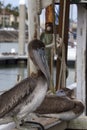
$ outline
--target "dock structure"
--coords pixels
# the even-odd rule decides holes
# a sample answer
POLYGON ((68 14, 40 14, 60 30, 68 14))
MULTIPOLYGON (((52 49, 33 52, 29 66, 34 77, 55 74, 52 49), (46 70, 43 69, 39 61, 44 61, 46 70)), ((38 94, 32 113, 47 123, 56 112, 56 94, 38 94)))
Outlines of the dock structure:
POLYGON ((12 30, 12 31, 0 29, 0 42, 17 42, 18 40, 18 31, 16 30, 12 30))
MULTIPOLYGON (((77 37, 77 53, 76 70, 76 77, 77 75, 76 79, 77 85, 76 91, 77 99, 80 99, 84 104, 86 108, 84 114, 85 115, 80 118, 78 118, 74 120, 67 122, 68 125, 63 127, 62 130, 69 129, 76 129, 80 130, 81 129, 85 129, 83 130, 87 129, 87 128, 83 126, 84 123, 87 119, 86 114, 87 116, 87 77, 86 79, 87 75, 87 53, 86 55, 87 49, 87 37, 86 39, 87 35, 87 12, 86 7, 87 1, 81 0, 70 0, 72 1, 67 0, 66 1, 66 5, 68 1, 69 2, 76 3, 77 4, 78 14, 78 20, 77 37), (72 125, 73 123, 73 127, 72 125)), ((68 31, 68 23, 67 22, 69 21, 65 20, 64 22, 64 18, 62 18, 62 20, 64 32, 60 32, 61 37, 62 36, 64 44, 65 42, 66 43, 67 39, 65 39, 67 31, 68 31), (67 24, 67 27, 64 26, 66 26, 67 24), (65 24, 63 23, 65 22, 65 24)), ((41 0, 42 8, 45 8, 51 4, 52 4, 52 0, 48 0, 48 1, 41 0)), ((67 12, 69 8, 69 7, 68 5, 66 10, 65 8, 65 10, 67 14, 67 15, 66 17, 66 13, 64 17, 67 19, 69 18, 68 12, 67 12)), ((59 0, 55 0, 55 3, 61 4, 59 2, 59 0)), ((65 60, 67 60, 67 53, 66 51, 66 54, 64 58, 66 58, 65 60)), ((65 11, 64 10, 65 7, 61 7, 63 10, 61 11, 65 11)), ((67 46, 65 45, 65 50, 67 51, 67 46)), ((52 128, 50 126, 49 130, 53 129, 53 128, 55 129, 54 127, 52 128)), ((56 129, 57 129, 59 128, 59 123, 57 127, 56 129)), ((64 1, 61 0, 63 4, 64 1)), ((64 73, 66 73, 65 71, 64 69, 64 73)), ((63 124, 65 123, 63 122, 62 122, 63 124)))
MULTIPOLYGON (((87 63, 87 30, 87 2, 85 1, 81 0, 76 3, 80 2, 81 4, 82 2, 83 1, 84 5, 79 4, 77 5, 78 11, 78 20, 77 37, 77 55, 76 70, 77 80, 76 78, 77 85, 76 92, 77 98, 81 100, 84 104, 86 109, 85 108, 84 117, 83 115, 80 117, 74 120, 66 121, 61 121, 58 119, 51 118, 50 120, 46 118, 42 119, 41 118, 37 120, 37 119, 35 120, 43 124, 46 130, 55 130, 60 129, 58 130, 72 129, 76 130, 76 129, 80 130, 84 129, 85 130, 87 129, 87 96, 87 63)), ((29 26, 30 24, 29 33, 30 34, 29 36, 30 40, 33 40, 34 38, 38 38, 39 36, 37 28, 36 28, 39 23, 38 18, 38 11, 36 11, 37 7, 36 4, 36 0, 28 0, 29 7, 28 11, 31 15, 33 10, 34 12, 34 14, 30 17, 33 18, 29 21, 29 26), (31 24, 30 26, 31 22, 32 19, 32 26, 31 24)), ((21 56, 16 56, 2 57, 3 60, 7 58, 8 59, 27 59, 27 56, 23 56, 23 55, 21 56)), ((44 8, 51 4, 52 4, 52 0, 47 0, 49 1, 43 0, 41 0, 42 8, 44 8)), ((32 67, 32 63, 30 61, 30 67, 31 65, 32 67)), ((56 3, 60 1, 56 0, 56 3)), ((33 68, 31 67, 32 72, 33 70, 33 68)), ((65 1, 69 1, 69 2, 71 1, 67 0, 65 1)), ((37 1, 40 2, 39 0, 37 1)), ((32 129, 35 130, 37 129, 32 129)), ((14 130, 16 130, 15 128, 14 130)), ((40 5, 39 6, 40 8, 40 5)))
MULTIPOLYGON (((12 30, 8 30, 0 29, 0 43, 5 42, 9 42, 7 43, 12 42, 18 42, 19 38, 18 40, 19 34, 19 30, 15 30, 15 29, 11 31, 12 30)), ((28 41, 28 31, 26 31, 25 34, 25 40, 27 44, 28 41)))
MULTIPOLYGON (((86 40, 87 40, 86 36, 87 23, 86 19, 87 19, 86 3, 85 2, 84 6, 80 4, 81 5, 77 5, 78 11, 78 20, 79 20, 77 32, 78 36, 77 41, 77 59, 78 59, 76 63, 76 67, 77 81, 76 79, 77 85, 76 94, 78 99, 80 99, 85 105, 86 107, 87 101, 87 95, 86 97, 87 92, 86 88, 87 84, 86 82, 87 82, 86 76, 87 70, 86 59, 86 40), (84 14, 84 15, 82 14, 83 12, 84 14)), ((39 37, 38 30, 37 32, 38 26, 36 25, 40 23, 36 21, 38 16, 37 17, 38 12, 37 9, 40 9, 40 5, 43 8, 45 8, 54 2, 51 0, 46 1, 42 0, 40 4, 40 0, 38 0, 38 4, 39 3, 36 7, 36 1, 32 1, 28 0, 28 6, 29 4, 28 13, 32 14, 31 18, 34 20, 32 26, 29 24, 29 30, 30 40, 34 39, 39 37), (35 10, 37 14, 35 15, 35 10), (31 10, 34 11, 34 12, 31 12, 31 10), (34 28, 37 26, 37 29, 34 28), (32 31, 32 27, 33 25, 33 29, 32 31), (34 8, 33 6, 34 4, 34 8), (30 7, 31 5, 31 9, 30 7)), ((69 9, 70 0, 66 0, 65 5, 64 2, 65 1, 60 0, 62 1, 60 6, 61 6, 63 13, 62 15, 65 13, 65 16, 60 16, 62 17, 62 23, 60 30, 62 29, 62 25, 63 25, 63 32, 60 32, 60 37, 64 38, 63 39, 63 42, 66 43, 64 46, 65 46, 65 52, 63 50, 63 55, 65 59, 63 60, 67 61, 67 47, 66 42, 68 42, 67 38, 66 37, 66 32, 68 35, 68 29, 69 9), (67 4, 68 1, 68 6, 67 4), (67 28, 66 26, 67 24, 67 28), (63 7, 64 6, 64 9, 63 7), (65 57, 64 55, 65 54, 65 57)), ((54 130, 58 129, 62 130, 69 129, 85 129, 87 128, 83 126, 84 123, 82 121, 83 118, 83 120, 87 120, 86 117, 86 112, 84 112, 85 118, 83 117, 81 120, 81 118, 77 118, 76 121, 80 123, 76 125, 76 122, 75 123, 73 119, 73 121, 65 122, 62 121, 58 123, 57 121, 57 127, 56 125, 56 121, 54 121, 55 126, 52 126, 52 121, 50 124, 49 130, 54 130), (60 128, 61 122, 63 127, 64 126, 65 127, 60 128), (73 122, 73 127, 72 125, 73 122)), ((77 3, 82 2, 82 0, 76 1, 73 2, 73 0, 72 1, 72 3, 76 2, 77 3)), ((59 2, 58 0, 54 1, 59 4, 59 2)), ((65 74, 66 76, 65 72, 66 73, 64 69, 64 76, 65 74)), ((31 62, 30 65, 31 66, 32 66, 31 62)), ((28 22, 30 23, 30 21, 28 22)), ((84 1, 83 2, 84 4, 84 1)))
MULTIPOLYGON (((40 27, 40 22, 38 13, 41 13, 39 12, 40 10, 39 9, 40 5, 39 7, 40 1, 38 0, 39 1, 34 0, 36 1, 32 0, 33 1, 29 0, 28 1, 28 24, 29 26, 28 31, 29 37, 29 41, 36 39, 39 39, 40 37, 40 29, 39 31, 40 27)), ((36 71, 35 66, 32 61, 33 60, 28 60, 28 75, 30 75, 34 72, 36 71)), ((30 59, 29 57, 28 59, 30 59)))
POLYGON ((0 62, 1 66, 3 64, 16 64, 20 63, 27 64, 27 57, 29 56, 25 55, 8 55, 10 56, 7 55, 3 56, 5 55, 0 55, 0 62))
MULTIPOLYGON (((1 54, 0 55, 0 65, 3 64, 18 64, 20 62, 21 63, 25 63, 27 65, 28 60, 27 62, 28 57, 27 53, 26 55, 21 55, 15 54, 9 53, 11 54, 3 54, 5 55, 1 54)), ((70 48, 70 52, 68 54, 68 56, 67 60, 68 58, 67 62, 68 66, 73 67, 75 67, 76 57, 76 53, 73 53, 74 50, 73 49, 71 50, 70 48), (70 55, 69 54, 71 52, 72 52, 70 55)), ((56 63, 57 58, 55 54, 54 59, 54 66, 56 63)), ((76 52, 76 49, 75 50, 76 52)))

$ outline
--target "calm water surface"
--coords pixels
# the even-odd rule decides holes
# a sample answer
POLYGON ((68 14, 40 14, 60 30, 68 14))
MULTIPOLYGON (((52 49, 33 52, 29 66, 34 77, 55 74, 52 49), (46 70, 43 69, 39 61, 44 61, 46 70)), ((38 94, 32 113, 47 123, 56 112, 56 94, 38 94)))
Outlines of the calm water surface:
POLYGON ((22 78, 23 79, 27 77, 27 67, 25 66, 20 67, 22 66, 11 65, 13 66, 2 66, 4 67, 0 66, 0 91, 11 88, 13 86, 17 83, 17 75, 20 74, 22 78))
MULTIPOLYGON (((22 78, 23 79, 27 77, 27 66, 21 66, 23 67, 19 66, 14 66, 16 65, 12 66, 14 65, 10 66, 5 66, 1 67, 0 65, 0 91, 2 91, 6 89, 8 89, 14 86, 17 82, 17 75, 20 74, 22 78)), ((70 68, 69 69, 69 74, 67 80, 67 85, 68 85, 72 84, 75 80, 75 69, 73 68, 74 69, 70 68)), ((54 82, 55 80, 56 70, 54 67, 54 82)))
MULTIPOLYGON (((17 82, 17 75, 20 74, 22 78, 23 79, 27 77, 27 68, 26 64, 25 66, 13 65, 8 66, 10 65, 3 65, 5 66, 0 65, 0 91, 6 90, 14 86, 17 82)), ((0 43, 0 53, 5 52, 10 52, 12 48, 15 48, 16 52, 18 52, 18 43, 0 43)), ((76 69, 72 68, 67 69, 69 70, 69 74, 67 80, 67 85, 69 85, 73 83, 75 79, 75 70, 76 69)), ((54 70, 54 78, 55 80, 56 71, 55 67, 54 70)), ((25 44, 25 50, 27 53, 26 49, 27 51, 27 44, 25 44)))

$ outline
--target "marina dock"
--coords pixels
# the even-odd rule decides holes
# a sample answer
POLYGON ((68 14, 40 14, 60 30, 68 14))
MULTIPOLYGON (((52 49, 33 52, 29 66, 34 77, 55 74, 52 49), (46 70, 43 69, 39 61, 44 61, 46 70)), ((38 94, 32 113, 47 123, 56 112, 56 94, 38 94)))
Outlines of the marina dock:
MULTIPOLYGON (((0 58, 0 64, 14 64, 23 63, 27 64, 27 61, 28 55, 17 55, 19 54, 15 55, 14 54, 8 55, 2 55, 1 53, 0 58)), ((67 63, 68 65, 73 67, 75 63, 75 56, 71 57, 71 55, 68 55, 68 59, 67 63)), ((57 59, 55 56, 54 58, 54 62, 55 64, 57 59)))
MULTIPOLYGON (((1 42, 14 42, 18 43, 17 48, 13 46, 9 49, 8 45, 3 48, 0 46, 1 49, 0 54, 0 73, 1 75, 0 80, 4 83, 0 85, 6 92, 10 83, 11 89, 13 82, 17 83, 26 77, 31 76, 29 83, 27 86, 24 81, 23 88, 24 89, 20 89, 22 85, 19 82, 19 89, 17 88, 14 94, 14 89, 8 93, 10 91, 7 91, 6 99, 9 94, 12 100, 12 105, 11 100, 4 100, 4 96, 1 95, 1 102, 6 114, 10 116, 9 113, 14 111, 16 107, 21 109, 20 105, 22 104, 24 112, 23 114, 27 113, 28 119, 26 118, 25 120, 38 122, 44 126, 44 130, 73 130, 86 130, 87 128, 87 90, 87 52, 87 30, 87 11, 86 4, 83 0, 84 6, 80 4, 80 0, 68 0, 62 1, 56 0, 50 0, 46 1, 42 0, 27 0, 27 7, 24 0, 20 0, 19 5, 18 29, 13 31, 11 30, 0 30, 1 35, 0 36, 1 42), (62 116, 51 117, 31 116, 31 113, 34 107, 29 106, 31 107, 29 111, 28 107, 31 103, 32 106, 33 93, 32 95, 29 90, 26 86, 35 87, 35 93, 38 98, 34 98, 36 106, 35 107, 36 108, 40 102, 38 102, 42 95, 44 98, 43 92, 46 92, 48 85, 49 81, 51 89, 51 84, 55 89, 55 91, 60 90, 63 88, 67 88, 68 84, 68 77, 69 79, 69 87, 73 82, 72 87, 74 90, 73 94, 70 94, 70 98, 66 93, 64 95, 60 94, 59 96, 63 96, 63 99, 64 103, 60 102, 59 103, 58 108, 60 108, 59 106, 61 103, 64 108, 65 99, 66 95, 70 100, 74 101, 73 95, 76 95, 75 100, 77 100, 73 106, 69 104, 73 108, 66 110, 64 109, 63 114, 62 112, 56 113, 55 115, 59 114, 62 116), (50 57, 51 61, 50 66, 51 70, 50 77, 49 75, 48 66, 46 69, 46 65, 39 64, 42 60, 36 60, 39 59, 38 52, 40 48, 36 46, 36 50, 33 46, 28 47, 28 52, 26 49, 26 44, 35 39, 40 39, 40 29, 42 32, 41 27, 41 21, 40 16, 42 12, 42 9, 45 9, 45 17, 44 28, 46 33, 47 24, 51 22, 52 30, 47 34, 52 34, 53 38, 50 43, 53 42, 55 43, 55 47, 50 48, 55 49, 50 57), (72 13, 73 7, 70 13, 70 4, 76 4, 78 12, 77 21, 78 26, 73 28, 74 29, 69 30, 70 26, 72 19, 68 19, 71 14, 71 18, 73 17, 72 13), (73 34, 75 30, 77 38, 75 46, 68 44, 70 36, 69 35, 69 31, 73 34), (81 100, 80 103, 84 104, 82 109, 85 107, 84 114, 83 109, 80 113, 80 107, 75 105, 78 104, 79 100, 81 100), (31 60, 27 53, 33 52, 29 49, 31 48, 38 53, 33 53, 29 54, 31 56, 31 60), (41 74, 39 79, 38 70, 40 65, 41 74), (35 85, 30 85, 30 81, 36 81, 35 85), (30 61, 33 59, 32 56, 36 56, 34 63, 30 61), (55 8, 57 4, 59 6, 57 12, 56 12, 55 8), (67 77, 67 73, 70 68, 71 72, 67 77), (40 86, 43 85, 41 89, 36 90, 40 86), (21 90, 20 95, 18 95, 18 90, 21 90), (42 88, 44 87, 46 86, 46 90, 42 88), (83 112, 83 114, 79 119, 79 117, 83 112), (25 14, 27 9, 27 15, 25 14), (34 77, 35 80, 31 80, 34 77), (25 100, 29 98, 31 100, 25 100), (78 109, 74 109, 75 106, 78 109), (59 53, 57 52, 59 48, 59 53), (11 68, 11 73, 9 72, 11 68), (9 103, 11 105, 9 108, 9 103), (14 79, 15 81, 10 80, 14 79), (42 82, 46 80, 46 82, 42 82), (42 93, 42 89, 44 90, 42 93), (27 94, 30 93, 31 95, 27 94), (27 107, 28 102, 29 104, 27 107), (58 34, 58 39, 57 37, 58 34)), ((16 126, 13 122, 10 124, 6 124, 7 126, 0 124, 0 130, 17 130, 16 126)), ((30 130, 37 130, 40 128, 32 127, 28 126, 30 130)), ((3 118, 5 114, 1 110, 1 118, 3 118)), ((45 47, 41 45, 41 52, 45 47)), ((71 36, 71 43, 75 43, 74 42, 71 36)), ((47 106, 51 106, 49 102, 47 102, 47 106)), ((53 103, 55 103, 51 102, 53 107, 56 108, 53 103)), ((52 113, 49 109, 48 113, 52 113)), ((44 57, 43 59, 45 59, 45 55, 44 57)), ((14 114, 13 112, 13 116, 15 116, 14 114)), ((19 124, 21 127, 23 126, 19 124)), ((46 62, 41 62, 44 63, 46 62)), ((28 128, 23 128, 26 129, 28 128)), ((55 113, 55 109, 54 112, 55 113)))
POLYGON ((27 61, 27 57, 29 56, 25 55, 20 56, 22 55, 0 55, 0 64, 4 64, 2 63, 6 64, 10 64, 14 63, 17 64, 19 62, 24 61, 25 64, 27 61))

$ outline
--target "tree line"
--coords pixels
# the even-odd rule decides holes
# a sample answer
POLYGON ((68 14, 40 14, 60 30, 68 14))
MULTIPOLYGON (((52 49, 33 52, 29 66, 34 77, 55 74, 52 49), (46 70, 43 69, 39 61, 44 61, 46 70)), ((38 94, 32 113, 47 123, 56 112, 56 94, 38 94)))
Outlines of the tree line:
POLYGON ((13 14, 14 16, 18 16, 19 14, 19 10, 18 6, 13 7, 10 3, 5 6, 3 3, 3 2, 0 1, 0 13, 2 9, 4 9, 8 12, 13 14))

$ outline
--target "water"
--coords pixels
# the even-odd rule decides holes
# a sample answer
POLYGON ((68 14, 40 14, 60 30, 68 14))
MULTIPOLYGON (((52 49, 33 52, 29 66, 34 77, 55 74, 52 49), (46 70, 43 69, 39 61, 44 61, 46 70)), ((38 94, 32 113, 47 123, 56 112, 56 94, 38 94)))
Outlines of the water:
MULTIPOLYGON (((27 77, 27 66, 26 65, 24 66, 10 65, 12 66, 2 66, 4 67, 0 66, 0 91, 6 90, 9 89, 14 86, 17 82, 17 75, 20 74, 22 78, 23 79, 27 77)), ((72 84, 75 80, 75 69, 74 68, 70 68, 68 69, 69 73, 67 80, 67 85, 68 85, 72 84)), ((54 69, 54 78, 56 74, 55 68, 54 69)))
POLYGON ((0 66, 0 91, 2 91, 6 89, 6 90, 10 88, 16 84, 17 82, 17 75, 20 74, 22 78, 23 79, 27 77, 27 66, 19 66, 15 65, 12 65, 8 66, 2 66, 4 67, 0 66))
MULTIPOLYGON (((0 65, 0 91, 1 91, 9 89, 14 86, 17 82, 17 75, 20 74, 22 78, 23 79, 27 77, 27 66, 25 65, 26 66, 12 65, 3 65, 5 66, 0 65)), ((18 52, 18 43, 0 43, 0 53, 5 52, 10 52, 12 48, 15 48, 16 52, 18 52)), ((73 83, 75 79, 75 69, 73 68, 68 68, 69 74, 67 80, 67 85, 69 85, 73 83)), ((56 69, 54 67, 54 78, 56 74, 56 69)), ((25 50, 27 50, 27 43, 25 46, 25 50)))
MULTIPOLYGON (((27 77, 27 66, 23 66, 9 65, 11 66, 7 65, 3 65, 5 66, 0 65, 0 91, 2 91, 6 89, 6 90, 10 88, 16 84, 17 80, 17 75, 20 74, 24 80, 25 77, 27 77)), ((13 47, 18 54, 18 43, 10 43, 6 42, 8 43, 4 42, 6 43, 0 43, 0 53, 7 52, 11 52, 11 50, 13 47)), ((25 44, 25 50, 27 53, 27 44, 25 44)))

